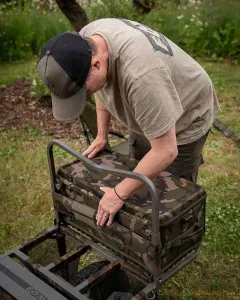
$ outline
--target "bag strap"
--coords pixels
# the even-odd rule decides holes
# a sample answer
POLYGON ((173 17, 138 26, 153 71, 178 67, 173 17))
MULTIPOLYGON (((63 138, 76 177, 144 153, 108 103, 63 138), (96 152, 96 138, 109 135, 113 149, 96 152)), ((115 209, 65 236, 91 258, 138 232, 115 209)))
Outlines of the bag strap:
POLYGON ((183 233, 182 235, 171 241, 166 244, 166 248, 167 250, 173 247, 178 247, 185 244, 192 238, 192 239, 196 238, 204 232, 204 228, 197 225, 197 230, 189 234, 183 233))

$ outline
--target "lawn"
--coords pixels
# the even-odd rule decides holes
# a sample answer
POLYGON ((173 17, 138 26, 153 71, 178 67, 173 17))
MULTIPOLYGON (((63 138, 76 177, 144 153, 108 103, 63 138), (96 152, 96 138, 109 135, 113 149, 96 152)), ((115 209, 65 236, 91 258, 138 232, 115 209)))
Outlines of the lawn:
MULTIPOLYGON (((203 185, 208 193, 207 208, 207 227, 206 236, 199 257, 192 263, 167 282, 161 292, 161 299, 181 300, 206 299, 240 299, 240 277, 239 272, 240 262, 240 149, 236 143, 225 137, 219 131, 213 130, 209 137, 204 150, 204 156, 206 163, 200 168, 199 183, 203 185)), ((53 223, 53 213, 46 153, 46 145, 52 138, 43 134, 39 129, 32 127, 30 123, 26 130, 0 129, 0 253, 21 243, 53 223)), ((208 72, 214 83, 220 100, 221 106, 220 120, 240 134, 240 98, 239 94, 240 72, 240 66, 222 62, 211 62, 202 60, 198 60, 208 72)), ((15 79, 28 77, 34 70, 33 61, 0 66, 0 86, 10 85, 15 79)), ((78 140, 69 139, 63 141, 82 152, 86 145, 78 140)), ((66 160, 66 156, 61 150, 55 150, 58 161, 66 160)))

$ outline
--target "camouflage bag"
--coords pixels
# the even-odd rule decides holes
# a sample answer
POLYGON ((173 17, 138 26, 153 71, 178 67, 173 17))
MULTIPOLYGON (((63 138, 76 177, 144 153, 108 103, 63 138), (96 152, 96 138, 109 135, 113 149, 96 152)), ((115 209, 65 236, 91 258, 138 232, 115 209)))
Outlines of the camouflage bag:
MULTIPOLYGON (((150 272, 155 268, 160 272, 164 271, 170 268, 187 255, 193 250, 197 249, 201 245, 205 230, 205 212, 206 192, 201 186, 166 172, 161 173, 154 182, 156 187, 160 206, 159 218, 160 238, 160 246, 154 246, 151 241, 152 235, 152 205, 149 191, 144 187, 138 191, 132 196, 126 200, 123 207, 117 214, 112 225, 108 227, 99 228, 96 224, 96 212, 98 207, 98 203, 103 195, 103 192, 99 188, 104 186, 113 187, 119 183, 122 179, 115 175, 103 173, 99 174, 88 169, 79 161, 75 161, 60 167, 57 173, 58 191, 55 196, 55 208, 64 215, 64 219, 71 225, 82 230, 93 238, 135 262, 150 272)), ((137 161, 128 157, 113 152, 105 151, 92 160, 100 166, 106 166, 123 170, 131 171, 135 168, 137 161)))

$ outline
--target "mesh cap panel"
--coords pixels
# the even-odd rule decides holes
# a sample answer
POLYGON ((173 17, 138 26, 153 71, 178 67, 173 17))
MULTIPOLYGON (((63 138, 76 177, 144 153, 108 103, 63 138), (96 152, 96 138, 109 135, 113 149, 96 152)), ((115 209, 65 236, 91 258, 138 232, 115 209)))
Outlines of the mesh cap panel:
POLYGON ((50 54, 54 59, 68 75, 69 77, 81 87, 82 87, 85 82, 88 75, 90 69, 91 61, 92 54, 91 49, 87 41, 82 38, 79 34, 71 33, 72 32, 67 32, 58 35, 50 39, 44 46, 41 52, 40 59, 50 51, 50 54))

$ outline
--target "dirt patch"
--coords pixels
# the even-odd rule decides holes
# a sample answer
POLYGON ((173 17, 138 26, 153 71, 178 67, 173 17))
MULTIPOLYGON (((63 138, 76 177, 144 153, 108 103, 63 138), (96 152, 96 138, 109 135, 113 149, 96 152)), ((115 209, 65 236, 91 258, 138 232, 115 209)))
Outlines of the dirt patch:
MULTIPOLYGON (((18 80, 12 85, 6 88, 0 88, 0 127, 5 128, 18 129, 22 129, 26 128, 30 125, 39 129, 45 134, 54 136, 56 138, 72 138, 79 139, 83 129, 80 122, 76 121, 71 123, 62 123, 54 119, 52 114, 51 101, 48 97, 43 97, 39 98, 30 96, 30 89, 31 83, 27 80, 18 80)), ((126 133, 127 131, 123 126, 114 120, 112 120, 111 129, 119 132, 126 133)))

